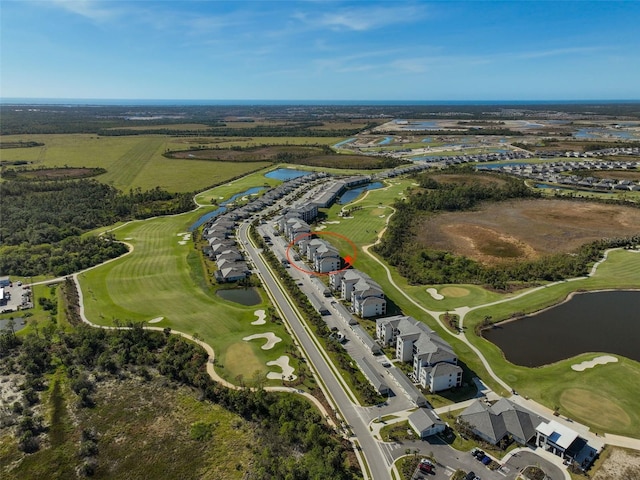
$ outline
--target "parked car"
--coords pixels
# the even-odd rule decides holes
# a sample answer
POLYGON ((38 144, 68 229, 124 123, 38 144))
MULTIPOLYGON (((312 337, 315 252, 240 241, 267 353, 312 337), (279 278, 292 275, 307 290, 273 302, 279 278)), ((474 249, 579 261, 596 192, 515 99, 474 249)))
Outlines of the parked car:
POLYGON ((481 454, 476 455, 476 460, 480 461, 478 462, 483 462, 483 459, 487 457, 486 456, 483 451, 481 454))
POLYGON ((424 473, 431 473, 435 470, 434 469, 433 465, 420 463, 419 466, 419 470, 424 473))
POLYGON ((478 448, 473 448, 471 452, 472 456, 476 457, 477 458, 479 456, 484 456, 485 454, 483 451, 478 448))
POLYGON ((464 478, 464 480, 475 480, 476 474, 472 471, 468 473, 467 474, 464 478))

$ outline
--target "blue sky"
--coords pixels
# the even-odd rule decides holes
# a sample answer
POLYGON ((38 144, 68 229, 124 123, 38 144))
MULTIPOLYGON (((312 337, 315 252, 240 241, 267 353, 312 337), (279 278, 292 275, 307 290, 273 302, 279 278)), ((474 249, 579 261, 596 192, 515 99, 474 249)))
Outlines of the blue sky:
POLYGON ((640 1, 535 1, 473 2, 369 1, 348 2, 318 1, 204 1, 0 0, 0 97, 5 98, 228 99, 389 100, 509 100, 640 99, 640 1))

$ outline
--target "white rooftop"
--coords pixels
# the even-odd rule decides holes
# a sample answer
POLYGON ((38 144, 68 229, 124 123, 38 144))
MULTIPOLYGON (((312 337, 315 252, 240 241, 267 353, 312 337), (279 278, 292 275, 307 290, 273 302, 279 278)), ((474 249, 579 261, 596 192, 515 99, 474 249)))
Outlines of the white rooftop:
POLYGON ((536 429, 539 432, 547 437, 552 442, 563 449, 567 449, 578 436, 578 433, 571 429, 553 420, 552 420, 547 423, 540 423, 536 429))

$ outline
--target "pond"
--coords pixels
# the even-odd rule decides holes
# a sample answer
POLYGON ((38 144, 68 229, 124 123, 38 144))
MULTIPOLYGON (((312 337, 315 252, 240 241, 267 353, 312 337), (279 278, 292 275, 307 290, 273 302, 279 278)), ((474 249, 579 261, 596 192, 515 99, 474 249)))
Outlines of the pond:
POLYGON ((227 211, 226 205, 234 202, 239 198, 250 195, 256 194, 266 187, 253 187, 245 191, 234 195, 227 200, 219 204, 221 207, 213 211, 207 213, 200 217, 195 223, 190 226, 188 230, 192 231, 199 227, 211 219, 227 211))
POLYGON ((339 148, 344 145, 355 141, 357 139, 353 138, 352 138, 345 140, 338 143, 333 146, 335 148, 339 148))
POLYGON ((381 188, 384 186, 381 182, 374 182, 367 185, 345 191, 338 199, 337 202, 339 204, 346 204, 351 202, 357 198, 362 193, 367 190, 371 190, 381 188))
POLYGON ((216 292, 217 295, 226 300, 241 304, 247 306, 259 305, 262 301, 260 294, 253 288, 234 288, 232 289, 221 289, 216 292))
POLYGON ((284 168, 280 168, 265 174, 265 177, 282 181, 294 179, 300 177, 310 174, 314 172, 284 168))
POLYGON ((484 332, 483 336, 501 348, 507 360, 517 365, 535 367, 548 364, 589 352, 600 352, 618 354, 640 362, 640 291, 603 291, 597 292, 575 294, 570 300, 535 314, 514 321, 506 322, 484 332))

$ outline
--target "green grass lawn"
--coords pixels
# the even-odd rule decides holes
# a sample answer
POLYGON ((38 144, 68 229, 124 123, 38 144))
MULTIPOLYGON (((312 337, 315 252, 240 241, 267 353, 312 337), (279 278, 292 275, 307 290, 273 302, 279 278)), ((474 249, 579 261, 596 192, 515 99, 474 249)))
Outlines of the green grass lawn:
POLYGON ((248 307, 221 299, 205 284, 201 271, 202 267, 191 241, 181 245, 186 227, 199 216, 199 212, 130 223, 114 232, 117 238, 133 245, 135 250, 129 255, 80 275, 87 316, 92 322, 103 325, 113 325, 116 320, 144 322, 160 317, 165 318, 152 326, 169 327, 190 334, 196 333, 215 349, 219 374, 235 383, 239 374, 247 381, 258 369, 263 373, 280 370, 275 367, 267 367, 265 363, 284 355, 292 343, 283 325, 271 323, 259 326, 250 325, 256 319, 255 310, 267 308, 268 302, 264 293, 261 305, 248 307), (263 341, 242 341, 243 336, 271 331, 283 340, 269 350, 262 350, 263 341))
POLYGON ((41 147, 3 150, 3 161, 24 160, 34 162, 28 168, 47 167, 101 167, 106 169, 107 173, 97 176, 98 181, 111 185, 126 192, 131 188, 152 189, 158 186, 163 189, 174 192, 196 191, 268 165, 267 162, 234 163, 209 161, 167 159, 161 155, 168 149, 182 147, 175 138, 162 135, 146 135, 103 137, 89 134, 60 134, 58 135, 17 135, 7 136, 3 141, 36 141, 46 144, 41 147))

